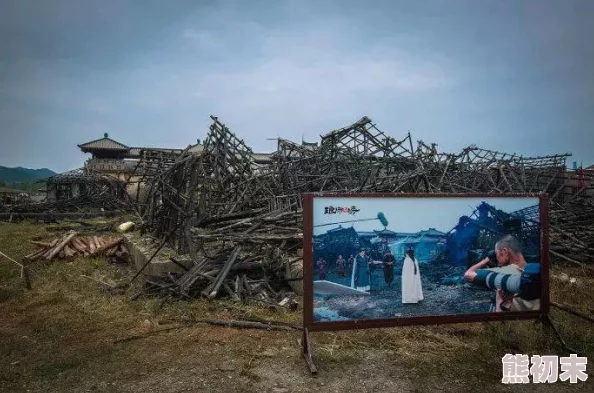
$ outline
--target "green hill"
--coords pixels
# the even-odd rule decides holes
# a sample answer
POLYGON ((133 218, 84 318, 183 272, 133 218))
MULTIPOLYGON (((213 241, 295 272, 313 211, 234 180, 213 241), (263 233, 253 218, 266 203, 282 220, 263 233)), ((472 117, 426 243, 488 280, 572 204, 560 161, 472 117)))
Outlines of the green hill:
POLYGON ((31 190, 39 187, 32 187, 34 182, 45 179, 56 174, 55 172, 46 168, 38 169, 32 169, 19 167, 13 168, 0 166, 0 185, 4 184, 6 186, 18 189, 31 190))

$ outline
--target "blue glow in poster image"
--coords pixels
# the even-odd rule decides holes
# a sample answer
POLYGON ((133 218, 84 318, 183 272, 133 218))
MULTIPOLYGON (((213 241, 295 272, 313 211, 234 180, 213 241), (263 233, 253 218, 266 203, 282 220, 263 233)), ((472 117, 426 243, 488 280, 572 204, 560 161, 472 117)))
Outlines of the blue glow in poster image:
POLYGON ((536 311, 540 309, 541 275, 539 198, 535 197, 505 197, 473 198, 441 197, 437 198, 373 197, 348 198, 332 197, 316 197, 313 201, 313 263, 314 321, 318 322, 518 311, 536 311))

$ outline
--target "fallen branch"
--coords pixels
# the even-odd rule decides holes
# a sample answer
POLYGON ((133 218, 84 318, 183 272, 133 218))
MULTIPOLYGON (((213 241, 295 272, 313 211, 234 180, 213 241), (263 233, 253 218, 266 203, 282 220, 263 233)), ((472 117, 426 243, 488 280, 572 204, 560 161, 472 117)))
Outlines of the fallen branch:
POLYGON ((115 344, 123 342, 133 341, 134 340, 143 338, 156 334, 164 332, 182 328, 184 328, 187 326, 176 326, 174 327, 170 327, 158 330, 148 332, 143 334, 135 335, 120 339, 114 341, 113 343, 115 344))
POLYGON ((172 319, 174 321, 183 323, 185 325, 170 327, 148 332, 147 333, 135 335, 113 341, 114 344, 131 341, 147 337, 156 334, 182 328, 187 328, 195 324, 207 324, 217 326, 230 327, 246 329, 275 330, 287 331, 300 330, 303 328, 299 325, 286 325, 276 322, 271 321, 267 323, 244 321, 225 320, 203 319, 187 319, 179 320, 172 319))
POLYGON ((273 321, 260 318, 246 316, 242 316, 238 318, 245 321, 256 322, 279 326, 283 326, 290 327, 297 330, 300 330, 304 327, 300 324, 280 321, 273 321))
POLYGON ((552 250, 549 250, 549 254, 550 253, 569 262, 573 263, 579 266, 584 268, 587 267, 586 264, 579 262, 566 256, 552 250))
POLYGON ((274 324, 271 322, 262 323, 262 322, 245 321, 229 320, 225 320, 207 319, 200 318, 196 319, 190 319, 176 320, 177 322, 181 322, 187 324, 206 324, 218 326, 239 328, 250 329, 273 330, 279 330, 288 331, 299 330, 303 328, 300 326, 292 326, 281 324, 274 324))

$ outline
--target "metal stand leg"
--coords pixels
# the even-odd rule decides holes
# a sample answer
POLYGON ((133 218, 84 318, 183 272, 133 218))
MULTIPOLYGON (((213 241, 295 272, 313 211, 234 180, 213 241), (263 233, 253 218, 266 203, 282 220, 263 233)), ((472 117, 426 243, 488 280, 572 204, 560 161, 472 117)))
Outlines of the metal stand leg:
POLYGON ((556 336, 561 343, 564 349, 570 353, 573 353, 582 356, 582 354, 578 351, 568 346, 562 337, 560 333, 548 314, 545 314, 541 316, 541 320, 543 324, 551 328, 554 332, 556 336))
POLYGON ((551 300, 550 305, 569 313, 582 319, 594 323, 594 318, 588 316, 573 310, 567 306, 553 302, 551 300))
POLYGON ((303 341, 302 339, 303 350, 302 355, 312 375, 313 376, 317 375, 317 370, 314 363, 312 358, 311 351, 310 341, 308 328, 303 328, 303 341))

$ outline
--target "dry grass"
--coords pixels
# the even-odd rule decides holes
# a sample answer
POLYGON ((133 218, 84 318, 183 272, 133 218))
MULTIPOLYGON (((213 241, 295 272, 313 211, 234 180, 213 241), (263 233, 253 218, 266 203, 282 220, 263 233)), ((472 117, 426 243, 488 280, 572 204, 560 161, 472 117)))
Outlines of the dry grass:
MULTIPOLYGON (((354 331, 319 334, 314 341, 316 354, 323 362, 325 367, 329 365, 336 369, 356 361, 365 350, 372 349, 386 353, 393 362, 403 366, 418 377, 416 384, 422 391, 431 390, 440 381, 464 381, 465 385, 460 387, 459 391, 475 391, 477 384, 501 380, 501 359, 505 354, 552 355, 567 356, 552 331, 535 320, 482 323, 442 325, 354 331)), ((571 286, 558 280, 551 279, 551 300, 567 304, 575 310, 594 317, 594 280, 587 272, 566 266, 562 267, 556 265, 551 271, 552 275, 559 275, 562 271, 572 277, 578 277, 582 284, 571 286)), ((569 346, 589 358, 588 370, 592 370, 594 357, 594 324, 552 307, 551 317, 569 346)), ((589 378, 587 383, 592 390, 592 382, 589 378)))
MULTIPOLYGON (((253 304, 241 306, 229 301, 169 301, 164 304, 158 299, 129 300, 139 286, 134 287, 125 295, 108 294, 95 282, 82 276, 90 276, 111 283, 127 282, 133 273, 130 268, 109 266, 103 257, 67 261, 36 262, 32 267, 32 291, 26 290, 20 277, 20 270, 3 259, 0 263, 0 391, 26 391, 70 390, 77 386, 93 386, 99 390, 116 391, 105 379, 106 374, 120 383, 143 380, 147 366, 154 372, 172 364, 181 369, 195 363, 204 362, 204 358, 192 353, 197 351, 211 357, 212 365, 203 366, 210 374, 231 361, 239 361, 238 376, 256 391, 267 380, 255 369, 267 358, 275 364, 288 364, 304 368, 298 357, 298 333, 257 331, 249 332, 217 327, 195 326, 158 334, 132 343, 112 344, 117 339, 170 326, 172 319, 183 317, 230 318, 245 316, 301 323, 301 312, 278 312, 253 304)), ((420 392, 465 381, 456 391, 473 391, 480 385, 497 386, 501 378, 501 358, 505 353, 544 354, 564 354, 558 343, 541 324, 531 321, 506 322, 364 330, 333 333, 316 333, 312 335, 315 361, 327 377, 354 372, 364 363, 384 376, 405 374, 412 378, 415 386, 420 392)), ((579 285, 571 286, 558 280, 551 279, 552 300, 567 304, 588 315, 594 315, 594 279, 579 269, 558 266, 552 270, 552 277, 564 272, 579 279, 579 285)), ((22 224, 0 224, 0 250, 18 260, 35 249, 27 240, 32 238, 49 239, 58 234, 46 231, 44 225, 22 224)), ((594 360, 594 329, 592 324, 554 309, 550 314, 570 345, 594 360)), ((559 390, 562 385, 550 386, 559 390)), ((202 376, 205 381, 212 377, 202 376)), ((593 368, 590 360, 588 370, 593 368)))

